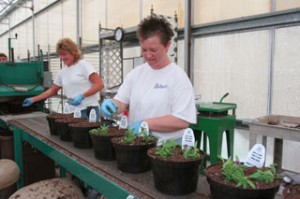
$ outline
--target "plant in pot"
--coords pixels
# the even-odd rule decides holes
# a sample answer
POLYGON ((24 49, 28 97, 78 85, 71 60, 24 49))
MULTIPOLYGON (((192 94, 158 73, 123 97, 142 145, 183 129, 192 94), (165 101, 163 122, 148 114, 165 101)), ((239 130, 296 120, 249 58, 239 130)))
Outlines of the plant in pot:
POLYGON ((89 131, 100 126, 102 124, 99 122, 92 122, 84 121, 82 122, 72 123, 68 124, 69 128, 70 128, 73 144, 74 147, 77 148, 85 149, 87 148, 91 148, 93 145, 89 131))
POLYGON ((286 186, 284 190, 283 191, 283 199, 300 199, 300 184, 291 184, 287 186, 286 186))
POLYGON ((57 113, 51 113, 46 116, 47 121, 49 126, 51 136, 52 135, 59 135, 58 131, 58 127, 56 122, 55 121, 56 119, 71 118, 73 117, 73 114, 69 114, 57 113))
POLYGON ((89 133, 91 137, 93 143, 94 153, 96 159, 103 160, 115 160, 116 158, 115 151, 112 143, 111 140, 113 137, 118 137, 123 136, 126 130, 127 129, 120 129, 117 127, 102 125, 100 127, 90 130, 89 133))
POLYGON ((156 146, 157 141, 156 137, 148 134, 144 129, 138 135, 133 132, 134 131, 127 129, 123 136, 119 137, 115 137, 111 139, 113 146, 115 150, 116 154, 117 165, 119 170, 128 173, 142 173, 150 170, 151 168, 150 158, 147 155, 147 151, 148 149, 156 146))
POLYGON ((66 118, 56 119, 55 121, 57 125, 58 129, 58 132, 60 140, 65 141, 72 141, 72 138, 69 126, 68 125, 68 124, 73 123, 85 121, 87 120, 85 118, 81 118, 67 117, 66 118))
POLYGON ((282 177, 276 173, 276 169, 274 164, 267 167, 258 168, 254 166, 252 167, 248 167, 242 164, 238 161, 234 161, 230 158, 226 161, 220 157, 222 161, 212 165, 207 168, 206 171, 207 180, 210 185, 212 199, 241 199, 239 198, 248 199, 273 199, 279 188, 281 181, 282 177))
POLYGON ((197 187, 199 174, 199 168, 205 154, 197 148, 195 143, 194 147, 186 146, 182 147, 178 144, 172 139, 170 139, 162 144, 162 146, 158 146, 154 148, 149 149, 147 153, 150 158, 151 162, 154 181, 155 188, 159 191, 166 194, 175 195, 182 195, 189 194, 195 191, 197 187))

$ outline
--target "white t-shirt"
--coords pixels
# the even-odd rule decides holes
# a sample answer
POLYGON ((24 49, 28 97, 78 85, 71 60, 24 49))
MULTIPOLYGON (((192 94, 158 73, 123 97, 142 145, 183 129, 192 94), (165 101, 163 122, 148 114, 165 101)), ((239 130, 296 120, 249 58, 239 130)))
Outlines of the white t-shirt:
MULTIPOLYGON (((156 70, 153 69, 146 63, 133 69, 126 77, 115 98, 126 104, 129 104, 129 123, 130 125, 140 120, 149 118, 158 117, 170 114, 176 117, 191 123, 196 123, 196 111, 193 87, 188 77, 184 71, 174 63, 172 63, 162 69, 156 70)), ((184 129, 183 130, 172 132, 151 132, 159 138, 159 142, 172 138, 176 139, 182 137, 184 129)))
MULTIPOLYGON (((55 80, 54 83, 55 84, 63 88, 64 90, 64 95, 66 95, 68 99, 69 98, 73 98, 80 94, 82 94, 86 91, 92 86, 92 82, 90 82, 89 77, 91 74, 96 72, 95 68, 88 62, 85 60, 79 60, 77 63, 69 67, 66 67, 62 68, 55 80)), ((75 108, 79 108, 81 110, 86 108, 89 106, 99 106, 98 100, 97 93, 95 94, 85 98, 80 105, 76 106, 74 106, 70 105, 71 112, 75 110, 75 108)))

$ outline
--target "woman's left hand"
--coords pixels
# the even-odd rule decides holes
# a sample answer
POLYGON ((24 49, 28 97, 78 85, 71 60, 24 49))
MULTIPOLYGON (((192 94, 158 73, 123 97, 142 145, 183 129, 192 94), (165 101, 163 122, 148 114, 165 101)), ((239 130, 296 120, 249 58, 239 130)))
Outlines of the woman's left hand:
POLYGON ((70 103, 71 105, 76 106, 80 105, 84 98, 83 94, 81 94, 77 96, 72 99, 70 103))

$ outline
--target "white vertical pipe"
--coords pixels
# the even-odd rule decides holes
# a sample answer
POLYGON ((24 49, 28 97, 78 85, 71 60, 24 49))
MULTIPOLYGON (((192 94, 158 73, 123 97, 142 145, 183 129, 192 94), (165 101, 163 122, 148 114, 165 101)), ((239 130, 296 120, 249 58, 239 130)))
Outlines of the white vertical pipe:
POLYGON ((139 11, 140 15, 139 17, 140 19, 141 22, 143 18, 143 0, 140 0, 140 13, 139 11))
POLYGON ((35 24, 34 9, 34 0, 32 0, 32 29, 33 43, 33 59, 35 62, 35 56, 36 58, 35 51, 35 44, 36 46, 35 41, 35 24))
POLYGON ((62 0, 61 2, 61 6, 62 10, 61 8, 62 23, 62 29, 61 27, 62 33, 62 38, 64 34, 64 14, 63 16, 64 12, 64 5, 62 0))
MULTIPOLYGON (((275 44, 275 29, 273 28, 271 28, 269 32, 270 37, 269 40, 269 47, 270 51, 269 62, 269 71, 268 88, 268 99, 267 114, 272 114, 273 93, 273 84, 274 66, 274 62, 275 44)), ((276 0, 272 0, 271 5, 271 12, 274 12, 276 8, 276 0)))
POLYGON ((76 3, 76 36, 77 44, 79 44, 79 36, 80 38, 79 31, 79 1, 81 0, 77 0, 76 3))
POLYGON ((105 0, 105 26, 103 27, 108 28, 108 0, 105 0))

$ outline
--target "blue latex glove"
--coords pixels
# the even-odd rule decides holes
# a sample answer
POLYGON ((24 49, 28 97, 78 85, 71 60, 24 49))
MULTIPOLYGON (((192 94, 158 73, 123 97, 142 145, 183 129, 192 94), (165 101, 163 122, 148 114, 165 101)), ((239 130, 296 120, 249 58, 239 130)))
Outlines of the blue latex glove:
POLYGON ((101 105, 101 112, 105 115, 103 116, 111 118, 112 116, 112 114, 116 113, 118 108, 117 104, 111 99, 105 99, 101 105))
POLYGON ((26 98, 23 102, 22 106, 25 107, 31 106, 33 104, 32 99, 33 98, 26 98))
POLYGON ((141 126, 142 122, 143 121, 139 121, 135 123, 131 125, 130 125, 129 129, 133 131, 135 134, 139 134, 139 130, 141 126))
POLYGON ((70 102, 71 105, 76 106, 80 105, 84 98, 83 94, 81 94, 73 98, 70 102))

